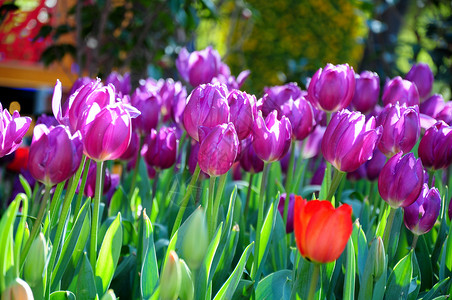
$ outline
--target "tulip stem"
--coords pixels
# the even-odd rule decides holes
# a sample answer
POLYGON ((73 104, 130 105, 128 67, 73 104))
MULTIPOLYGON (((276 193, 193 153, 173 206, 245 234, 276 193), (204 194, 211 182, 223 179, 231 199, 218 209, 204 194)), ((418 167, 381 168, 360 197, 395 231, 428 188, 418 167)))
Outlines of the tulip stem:
POLYGON ((216 193, 214 202, 213 207, 213 216, 212 220, 213 224, 212 230, 212 238, 215 231, 217 227, 219 207, 221 203, 221 198, 223 194, 224 188, 226 183, 227 175, 229 173, 226 173, 222 175, 221 174, 220 178, 217 191, 216 193))
POLYGON ((320 269, 320 264, 314 263, 314 268, 313 273, 311 279, 310 287, 308 297, 307 299, 309 300, 313 300, 315 295, 316 289, 317 291, 317 286, 319 277, 320 269))
POLYGON ((259 276, 258 272, 259 264, 259 251, 261 230, 263 219, 265 199, 265 194, 267 183, 268 176, 271 164, 268 162, 264 162, 264 166, 263 171, 261 183, 259 190, 258 214, 258 219, 257 221, 255 245, 256 245, 254 258, 254 262, 251 275, 252 280, 257 280, 256 276, 259 276))
POLYGON ((295 160, 296 140, 293 140, 291 146, 291 151, 290 155, 289 166, 286 178, 286 183, 285 190, 288 196, 291 192, 291 188, 293 177, 295 160))
POLYGON ((397 210, 391 207, 390 208, 390 212, 388 218, 383 235, 384 248, 387 249, 389 241, 389 238, 391 230, 395 215, 396 211, 397 210))
POLYGON ((416 246, 419 236, 420 235, 414 234, 412 242, 411 249, 414 250, 416 246))
POLYGON ((149 208, 149 217, 151 217, 153 205, 154 201, 156 201, 156 195, 158 183, 158 178, 160 174, 160 171, 158 170, 156 170, 155 176, 153 180, 152 189, 152 197, 151 204, 149 208))
POLYGON ((51 186, 46 185, 45 188, 45 192, 41 202, 37 218, 33 224, 33 227, 29 237, 22 251, 20 261, 21 268, 23 267, 25 260, 27 256, 32 243, 35 239, 39 232, 39 229, 42 222, 46 213, 47 209, 48 200, 50 199, 50 192, 51 186))
POLYGON ((252 186, 254 175, 254 173, 250 173, 249 179, 247 192, 245 205, 244 212, 244 216, 248 216, 249 204, 252 191, 252 186))
POLYGON ((214 232, 214 227, 213 229, 214 223, 213 219, 214 211, 214 193, 216 177, 211 176, 209 179, 209 183, 208 200, 207 209, 208 229, 208 234, 209 240, 212 239, 214 232))
POLYGON ((430 189, 430 187, 434 187, 432 186, 435 173, 435 170, 430 170, 428 171, 429 177, 428 185, 430 189))
POLYGON ((343 178, 345 177, 346 173, 344 172, 338 171, 340 170, 335 169, 333 179, 326 199, 330 201, 333 205, 334 207, 333 197, 343 178))
POLYGON ((80 210, 83 197, 85 188, 91 160, 88 158, 87 157, 83 172, 83 175, 79 190, 78 196, 77 197, 76 204, 74 212, 74 217, 78 216, 79 210, 80 210))
POLYGON ((104 177, 103 172, 103 161, 98 161, 100 162, 96 162, 96 184, 94 201, 93 210, 93 215, 91 227, 90 253, 90 261, 92 268, 94 274, 96 274, 97 247, 97 240, 99 217, 99 209, 103 188, 103 181, 104 177))
POLYGON ((198 179, 200 172, 200 168, 198 164, 197 163, 194 173, 188 186, 177 215, 174 223, 170 238, 171 239, 180 226, 184 213, 186 208, 193 189, 198 179))

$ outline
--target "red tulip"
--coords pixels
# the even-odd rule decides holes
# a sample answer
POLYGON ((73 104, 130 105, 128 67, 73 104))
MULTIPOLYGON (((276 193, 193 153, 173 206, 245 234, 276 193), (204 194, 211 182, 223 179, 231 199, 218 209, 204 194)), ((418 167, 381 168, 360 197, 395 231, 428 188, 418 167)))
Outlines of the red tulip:
POLYGON ((294 229, 297 246, 302 256, 311 261, 319 263, 325 263, 335 261, 343 252, 352 232, 352 219, 351 221, 352 208, 346 204, 341 205, 339 208, 335 209, 329 201, 323 200, 316 200, 308 201, 299 196, 295 196, 294 219, 294 229))

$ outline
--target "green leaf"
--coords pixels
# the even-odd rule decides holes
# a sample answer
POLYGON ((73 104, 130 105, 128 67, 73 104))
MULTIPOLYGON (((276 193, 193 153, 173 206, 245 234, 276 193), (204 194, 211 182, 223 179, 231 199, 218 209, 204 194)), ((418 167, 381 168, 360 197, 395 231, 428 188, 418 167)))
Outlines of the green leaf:
POLYGON ((26 195, 28 199, 30 199, 32 195, 32 189, 28 182, 23 176, 22 174, 19 174, 19 179, 21 184, 24 189, 26 195))
POLYGON ((433 297, 437 296, 437 295, 446 285, 449 282, 450 278, 448 277, 437 283, 432 287, 428 293, 423 296, 422 300, 432 300, 433 298, 433 297))
POLYGON ((276 218, 276 214, 278 213, 278 210, 275 210, 275 206, 272 202, 263 223, 261 231, 260 239, 258 247, 259 247, 259 255, 257 265, 258 265, 258 269, 256 273, 256 278, 258 278, 265 262, 270 247, 270 243, 271 239, 276 218))
POLYGON ((379 280, 375 283, 374 288, 373 295, 371 299, 374 300, 382 300, 384 297, 386 289, 387 268, 387 265, 388 257, 386 256, 385 264, 386 264, 382 275, 380 276, 379 280))
POLYGON ((259 283, 255 291, 256 295, 256 299, 290 299, 291 290, 292 272, 291 270, 280 270, 269 275, 262 279, 259 283))
POLYGON ((144 228, 143 233, 143 241, 145 250, 144 261, 142 265, 141 272, 140 284, 141 288, 141 297, 144 299, 149 299, 157 286, 158 286, 159 276, 157 259, 155 249, 153 234, 153 228, 150 220, 144 211, 143 214, 143 224, 144 228))
POLYGON ((151 208, 153 200, 152 200, 154 195, 151 196, 151 186, 149 177, 147 172, 147 168, 143 159, 140 159, 139 168, 139 178, 137 182, 137 186, 139 189, 139 194, 142 202, 141 204, 144 209, 148 212, 152 212, 152 208, 151 208))
POLYGON ((22 247, 22 243, 24 239, 25 225, 26 220, 28 215, 28 198, 23 194, 17 194, 16 198, 20 197, 22 201, 22 209, 21 214, 22 214, 21 218, 17 227, 15 239, 14 244, 14 248, 16 267, 16 274, 19 275, 20 259, 20 254, 22 247))
POLYGON ((394 220, 392 225, 391 232, 389 237, 389 241, 387 249, 385 249, 388 256, 389 262, 393 261, 393 259, 396 253, 398 244, 399 244, 399 237, 403 220, 403 214, 402 209, 398 208, 395 213, 394 220))
POLYGON ((412 277, 413 271, 413 265, 412 261, 413 251, 411 251, 397 263, 390 275, 388 280, 387 291, 386 289, 385 299, 389 300, 402 298, 403 299, 408 296, 409 288, 412 277))
POLYGON ((91 265, 87 256, 86 251, 83 256, 83 260, 78 276, 77 282, 76 293, 77 299, 84 299, 91 300, 96 298, 96 286, 94 278, 93 269, 92 271, 91 265))
POLYGON ((96 264, 95 277, 96 275, 96 285, 99 296, 103 295, 107 290, 113 277, 118 261, 120 254, 122 243, 122 237, 121 214, 119 213, 116 218, 110 226, 106 233, 101 246, 96 264))
MULTIPOLYGON (((77 217, 75 222, 69 235, 65 241, 56 265, 52 274, 51 286, 51 290, 56 290, 61 279, 73 255, 76 250, 79 252, 74 254, 79 258, 84 248, 87 241, 90 228, 90 221, 87 217, 90 206, 88 200, 82 207, 77 217)), ((78 259, 74 260, 74 265, 78 264, 78 259)))
POLYGON ((354 250, 355 255, 356 254, 357 258, 356 260, 358 268, 357 269, 359 277, 359 282, 362 283, 364 271, 368 254, 368 249, 367 240, 366 236, 359 223, 359 219, 354 223, 351 237, 353 242, 354 250))
POLYGON ((412 277, 408 293, 409 293, 408 298, 408 300, 416 300, 418 296, 420 290, 421 284, 421 274, 418 262, 414 250, 413 253, 412 258, 413 272, 412 277))
POLYGON ((273 265, 274 271, 282 270, 287 268, 287 246, 286 231, 286 227, 282 218, 281 214, 277 213, 274 227, 273 231, 273 235, 271 245, 270 257, 273 265))
POLYGON ((76 298, 74 294, 72 292, 68 291, 58 291, 50 294, 50 300, 76 300, 76 298))
POLYGON ((343 299, 348 299, 353 300, 354 298, 355 285, 356 267, 355 258, 354 247, 352 239, 349 239, 348 244, 347 242, 346 256, 347 254, 346 263, 346 269, 345 273, 344 284, 343 299))
POLYGON ((247 261, 252 250, 254 246, 254 241, 244 250, 240 259, 231 275, 223 285, 216 295, 214 299, 215 300, 231 299, 239 283, 243 273, 247 261))

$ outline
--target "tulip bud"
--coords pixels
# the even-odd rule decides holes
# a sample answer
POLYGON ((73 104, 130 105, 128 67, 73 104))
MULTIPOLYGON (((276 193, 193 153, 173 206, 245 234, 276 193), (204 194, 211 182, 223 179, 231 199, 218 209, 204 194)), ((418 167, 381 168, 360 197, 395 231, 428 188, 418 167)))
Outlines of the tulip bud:
POLYGON ((102 296, 101 300, 116 300, 117 298, 113 290, 109 289, 111 290, 109 290, 102 296))
POLYGON ((180 266, 181 272, 181 285, 179 295, 179 299, 182 300, 192 300, 194 297, 194 283, 193 281, 191 272, 189 268, 183 259, 179 259, 180 266))
POLYGON ((407 106, 419 105, 419 94, 415 85, 415 84, 408 80, 404 80, 399 76, 387 81, 384 87, 382 99, 384 106, 398 102, 407 106))
POLYGON ((34 299, 32 291, 28 284, 20 278, 16 278, 3 292, 1 296, 1 300, 32 300, 34 299))
POLYGON ((189 222, 184 238, 182 246, 182 252, 185 260, 189 266, 191 270, 197 270, 201 264, 203 259, 204 259, 209 242, 205 214, 202 208, 200 207, 195 210, 192 216, 190 217, 189 222))
POLYGON ((131 102, 130 104, 142 113, 137 117, 132 120, 134 130, 143 135, 149 135, 151 130, 157 127, 160 117, 160 113, 162 102, 159 94, 154 91, 150 91, 143 87, 136 89, 131 98, 131 102))
POLYGON ((292 126, 292 133, 293 137, 297 140, 303 140, 313 131, 315 124, 315 119, 313 110, 311 104, 303 97, 293 100, 291 99, 282 105, 282 111, 285 116, 289 119, 292 126))
POLYGON ((355 91, 355 75, 352 67, 347 64, 339 65, 336 66, 328 63, 324 69, 320 68, 314 75, 311 80, 308 87, 308 99, 316 108, 329 112, 336 112, 349 106, 353 98, 355 91))
POLYGON ((179 141, 176 132, 175 128, 163 127, 157 132, 155 129, 152 129, 150 134, 146 140, 147 150, 143 155, 145 160, 147 164, 156 168, 162 170, 170 168, 174 164, 176 160, 177 150, 179 141))
POLYGON ((178 298, 181 285, 181 270, 180 266, 179 259, 175 251, 171 250, 160 277, 160 299, 165 300, 175 300, 178 298))
POLYGON ((239 140, 243 140, 249 136, 252 130, 252 126, 257 115, 256 100, 255 95, 248 95, 247 93, 236 90, 233 90, 229 95, 227 99, 230 107, 230 121, 234 124, 239 140))
POLYGON ((386 267, 386 256, 383 241, 381 237, 377 237, 377 238, 373 240, 371 247, 371 248, 368 255, 369 255, 374 258, 374 266, 373 270, 374 280, 376 281, 380 278, 384 271, 386 267))
POLYGON ((426 131, 419 144, 418 154, 423 163, 424 167, 429 168, 433 170, 443 169, 448 167, 452 162, 452 151, 450 151, 452 144, 452 126, 447 126, 444 122, 440 121, 428 129, 426 131))
POLYGON ((414 64, 410 70, 406 75, 406 79, 412 82, 416 85, 420 98, 424 99, 429 96, 433 86, 434 77, 432 72, 428 64, 422 63, 417 63, 419 64, 414 64))
POLYGON ((365 114, 366 114, 372 111, 377 103, 379 98, 380 88, 380 80, 377 74, 373 72, 368 71, 364 71, 359 75, 355 75, 356 86, 355 87, 355 92, 352 100, 352 104, 355 109, 365 114))
POLYGON ((355 170, 371 158, 374 150, 381 136, 381 127, 376 127, 375 120, 372 116, 366 123, 365 116, 358 112, 350 112, 346 108, 333 116, 324 134, 321 147, 324 158, 340 171, 345 172, 350 172, 355 170))
POLYGON ((46 266, 46 262, 47 256, 48 251, 45 238, 42 231, 38 236, 33 242, 31 246, 24 265, 24 279, 32 286, 36 286, 43 278, 43 274, 45 270, 46 266))

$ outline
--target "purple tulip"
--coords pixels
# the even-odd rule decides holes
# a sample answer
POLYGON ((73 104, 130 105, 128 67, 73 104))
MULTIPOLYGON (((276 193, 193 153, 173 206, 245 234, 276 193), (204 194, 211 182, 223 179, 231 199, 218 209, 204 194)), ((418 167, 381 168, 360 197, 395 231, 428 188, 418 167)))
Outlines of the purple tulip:
POLYGON ((289 149, 291 143, 292 127, 288 118, 284 116, 279 121, 277 117, 277 111, 275 110, 268 115, 264 120, 260 112, 253 125, 253 141, 252 143, 258 157, 264 161, 271 162, 282 159, 289 149))
POLYGON ((352 106, 357 110, 365 114, 366 114, 372 111, 377 103, 379 98, 380 88, 380 80, 377 73, 372 72, 368 71, 363 71, 360 75, 356 74, 355 77, 356 84, 355 88, 355 92, 352 101, 352 106))
POLYGON ((88 111, 88 122, 82 126, 81 130, 85 155, 96 161, 102 161, 118 159, 127 149, 130 143, 132 130, 131 122, 131 117, 128 111, 119 103, 104 107, 99 112, 95 106, 88 111))
MULTIPOLYGON (((218 82, 226 85, 229 91, 231 91, 235 89, 239 90, 242 86, 250 74, 250 70, 244 70, 236 78, 229 73, 224 74, 220 70, 220 74, 212 79, 212 83, 218 82)), ((225 64, 222 65, 225 66, 225 64)))
POLYGON ((382 99, 384 106, 398 102, 401 104, 405 104, 409 106, 419 105, 419 95, 415 84, 408 80, 404 80, 399 76, 398 76, 388 81, 387 81, 384 87, 382 99))
POLYGON ((334 115, 327 127, 322 141, 321 148, 324 158, 329 162, 337 169, 343 172, 350 172, 355 170, 367 161, 372 158, 373 152, 380 138, 382 129, 380 126, 376 127, 375 119, 372 117, 366 122, 364 115, 358 112, 351 112, 347 109, 343 109, 334 115))
POLYGON ((239 140, 242 140, 246 138, 251 134, 254 121, 257 115, 256 100, 255 96, 237 90, 233 90, 228 96, 227 99, 230 109, 230 121, 234 124, 239 140))
POLYGON ((426 131, 420 142, 418 150, 418 154, 423 163, 424 167, 429 168, 434 170, 443 169, 449 166, 452 162, 452 127, 445 124, 444 122, 440 121, 433 126, 426 130, 426 131))
POLYGON ((184 126, 188 134, 197 141, 199 142, 198 127, 201 126, 212 128, 219 124, 228 123, 230 118, 229 113, 230 109, 228 104, 227 97, 228 92, 225 85, 215 84, 207 84, 205 85, 201 85, 194 89, 188 98, 183 117, 184 126))
POLYGON ((406 107, 406 104, 399 105, 399 103, 394 104, 388 104, 379 115, 377 118, 377 124, 382 126, 383 129, 381 138, 378 147, 382 153, 383 153, 387 156, 392 156, 401 151, 405 153, 411 150, 419 138, 420 134, 420 122, 418 108, 417 106, 406 107))
POLYGON ((72 176, 78 168, 81 161, 83 147, 80 134, 71 135, 67 127, 60 125, 56 127, 49 128, 42 124, 34 127, 33 139, 30 147, 28 167, 33 177, 44 184, 50 186, 57 184, 66 180, 72 176))
POLYGON ((27 117, 21 117, 18 111, 14 111, 12 116, 7 109, 3 109, 0 102, 1 121, 0 119, 0 134, 1 132, 0 140, 1 144, 0 151, 0 157, 7 155, 15 151, 22 144, 22 139, 28 130, 31 122, 31 118, 27 117))
POLYGON ((265 87, 264 90, 264 95, 262 98, 262 111, 263 117, 267 117, 273 110, 278 110, 278 117, 281 117, 281 106, 285 103, 291 99, 295 100, 304 95, 305 93, 298 87, 297 83, 290 83, 281 86, 265 87))
MULTIPOLYGON (((94 197, 95 193, 96 181, 96 165, 95 163, 91 163, 89 167, 86 183, 85 188, 83 192, 86 197, 94 197)), ((115 177, 113 173, 112 175, 107 167, 105 170, 105 175, 103 183, 103 195, 105 195, 110 191, 112 187, 115 188, 118 184, 120 182, 115 182, 112 177, 115 177)))
POLYGON ((439 215, 441 208, 441 197, 438 190, 434 188, 429 189, 427 184, 424 184, 421 192, 418 198, 410 205, 404 208, 404 222, 406 226, 413 234, 417 235, 421 235, 426 233, 430 231, 433 227, 439 215))
POLYGON ((175 163, 177 155, 177 150, 179 141, 176 132, 175 128, 163 127, 157 132, 155 129, 151 129, 151 134, 146 138, 147 150, 143 157, 147 164, 159 170, 169 169, 175 163))
MULTIPOLYGON (((286 233, 290 233, 294 231, 293 222, 294 213, 295 195, 290 193, 289 198, 288 211, 286 229, 286 233)), ((282 218, 284 218, 284 213, 285 201, 287 201, 286 193, 282 193, 284 194, 281 194, 280 199, 278 206, 278 210, 281 215, 282 218)))
POLYGON ((450 125, 452 125, 452 101, 447 101, 449 102, 446 102, 444 107, 436 116, 437 121, 441 120, 450 125))
POLYGON ((247 172, 252 173, 258 173, 263 171, 264 163, 257 155, 252 144, 252 138, 250 137, 246 139, 241 141, 241 151, 240 164, 243 169, 247 172))
POLYGON ((308 100, 317 108, 327 112, 336 112, 344 108, 348 107, 352 100, 355 90, 355 76, 352 66, 351 68, 348 64, 338 65, 327 64, 325 68, 320 68, 311 79, 308 88, 308 100))
POLYGON ((124 76, 123 76, 117 72, 113 71, 107 78, 105 81, 105 85, 111 84, 110 83, 115 86, 115 90, 121 98, 123 95, 127 95, 130 94, 132 87, 131 82, 130 73, 125 73, 124 76))
POLYGON ((202 126, 199 129, 200 146, 198 154, 198 162, 201 170, 211 176, 218 176, 227 173, 236 159, 239 145, 239 141, 233 123, 229 123, 227 124, 223 124, 210 128, 202 126))
POLYGON ((292 126, 292 132, 293 138, 300 141, 305 139, 314 129, 315 123, 315 119, 314 112, 310 103, 303 97, 293 100, 291 99, 282 105, 282 113, 289 119, 292 126))
POLYGON ((161 111, 163 118, 164 122, 169 121, 170 116, 176 124, 181 124, 183 112, 185 108, 187 93, 186 89, 181 82, 177 81, 176 82, 172 79, 167 79, 165 80, 161 79, 159 81, 161 85, 158 93, 162 100, 162 104, 161 111))
POLYGON ((53 126, 54 127, 59 125, 59 123, 54 116, 50 116, 45 114, 43 114, 37 118, 35 125, 43 124, 49 127, 53 126))
POLYGON ((378 179, 381 170, 385 164, 387 159, 387 157, 376 147, 374 151, 373 155, 371 159, 365 163, 366 177, 367 175, 368 180, 373 181, 377 179, 378 179))
POLYGON ((70 91, 69 94, 70 95, 74 94, 76 90, 77 90, 81 87, 86 85, 92 82, 95 82, 95 80, 90 78, 91 77, 81 77, 77 79, 72 86, 70 91))
POLYGON ((321 149, 321 144, 326 128, 327 127, 321 126, 316 126, 313 132, 306 138, 304 146, 302 149, 302 157, 305 159, 309 159, 315 157, 320 153, 321 149))
POLYGON ((149 135, 152 129, 156 128, 159 122, 162 101, 160 97, 156 92, 152 92, 141 87, 136 89, 131 98, 131 105, 140 111, 141 115, 134 119, 132 122, 134 130, 138 132, 139 134, 144 136, 149 135))
POLYGON ((420 104, 419 108, 420 112, 433 118, 436 118, 439 113, 444 109, 445 105, 445 103, 442 95, 438 94, 434 94, 426 100, 420 104))
POLYGON ((420 159, 415 159, 414 154, 410 152, 404 156, 401 151, 389 160, 381 170, 378 181, 378 186, 379 192, 383 200, 387 202, 392 208, 406 207, 412 204, 417 198, 421 192, 424 181, 424 170, 420 159))
POLYGON ((176 62, 176 66, 180 74, 184 80, 190 83, 193 87, 197 87, 198 85, 210 83, 214 77, 220 73, 221 61, 220 56, 216 50, 214 50, 209 46, 203 50, 190 53, 184 47, 180 52, 176 62))
POLYGON ((412 82, 416 85, 420 98, 424 99, 429 96, 433 86, 434 77, 432 72, 428 64, 422 63, 417 63, 419 64, 414 64, 410 70, 406 75, 406 79, 412 82))
POLYGON ((324 159, 321 159, 321 161, 319 165, 317 167, 311 179, 310 185, 322 185, 325 173, 326 167, 326 163, 324 159))
POLYGON ((135 159, 139 152, 140 141, 140 137, 137 132, 133 131, 132 130, 132 134, 131 139, 129 145, 126 150, 120 157, 119 159, 122 160, 129 161, 135 159))
MULTIPOLYGON (((189 172, 193 175, 195 170, 198 163, 198 155, 200 146, 199 142, 192 140, 192 142, 190 152, 187 163, 188 165, 189 172)), ((204 172, 201 169, 199 177, 200 181, 202 179, 209 178, 209 175, 204 172)))

